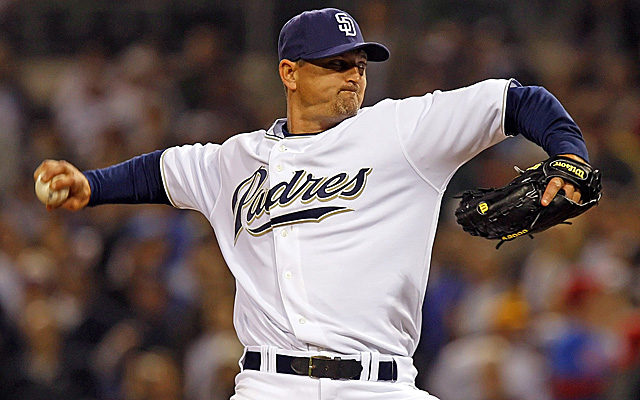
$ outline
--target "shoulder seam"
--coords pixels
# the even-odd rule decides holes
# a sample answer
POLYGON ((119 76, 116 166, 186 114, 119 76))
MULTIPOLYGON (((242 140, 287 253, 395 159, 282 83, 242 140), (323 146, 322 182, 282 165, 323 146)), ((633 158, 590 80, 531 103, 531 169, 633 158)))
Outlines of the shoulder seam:
POLYGON ((398 141, 403 154, 407 162, 419 177, 435 190, 441 194, 445 191, 436 186, 426 177, 422 173, 417 167, 407 152, 404 144, 402 140, 400 135, 400 131, 398 115, 398 109, 399 101, 396 101, 395 108, 395 117, 396 137, 398 141))
POLYGON ((508 90, 511 86, 511 85, 514 81, 517 83, 516 79, 510 78, 504 88, 502 105, 501 120, 501 124, 500 128, 503 135, 509 137, 514 136, 508 134, 505 129, 506 129, 505 125, 506 117, 506 104, 507 100, 508 90))
POLYGON ((162 153, 160 159, 160 167, 161 177, 163 184, 164 189, 168 199, 172 206, 179 209, 181 207, 178 207, 172 198, 171 194, 170 194, 167 182, 166 183, 164 164, 164 157, 166 153, 169 149, 165 149, 162 153))
MULTIPOLYGON (((501 116, 500 129, 502 134, 507 138, 512 137, 512 136, 506 134, 504 125, 505 121, 506 105, 506 99, 509 88, 511 84, 516 79, 510 78, 507 82, 503 90, 503 94, 501 116)), ((457 166, 451 174, 446 178, 445 183, 445 189, 448 184, 452 178, 455 173, 465 164, 476 156, 471 157, 467 158, 457 166)))
POLYGON ((212 217, 219 203, 220 195, 221 194, 224 182, 222 181, 221 166, 221 161, 222 155, 221 153, 223 149, 223 145, 220 145, 220 148, 218 149, 217 162, 217 171, 219 184, 219 188, 217 193, 216 194, 215 199, 215 203, 213 206, 209 215, 209 219, 212 219, 212 217))

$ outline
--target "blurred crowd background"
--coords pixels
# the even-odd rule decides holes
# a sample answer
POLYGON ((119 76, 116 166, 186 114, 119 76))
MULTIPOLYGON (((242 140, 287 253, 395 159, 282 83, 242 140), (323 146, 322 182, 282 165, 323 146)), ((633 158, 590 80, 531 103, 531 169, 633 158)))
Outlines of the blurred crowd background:
POLYGON ((82 169, 101 168, 142 153, 184 143, 222 141, 236 133, 268 127, 275 118, 285 116, 285 106, 276 66, 277 35, 283 23, 301 10, 329 6, 344 8, 357 18, 366 39, 384 42, 393 52, 390 62, 369 65, 366 104, 468 85, 483 79, 515 77, 524 85, 543 85, 557 96, 582 128, 593 164, 603 169, 604 195, 600 205, 568 226, 557 227, 532 239, 523 238, 494 250, 495 242, 469 237, 454 222, 455 194, 475 186, 501 186, 513 177, 512 165, 526 166, 546 157, 538 147, 517 137, 488 150, 462 168, 451 182, 442 210, 424 309, 422 340, 415 357, 419 386, 446 400, 640 400, 640 190, 640 2, 636 0, 554 1, 550 0, 252 1, 4 1, 0 1, 0 322, 0 399, 210 400, 229 399, 241 351, 231 324, 235 284, 223 261, 211 229, 202 215, 161 206, 103 206, 78 212, 47 212, 33 194, 33 171, 44 158, 67 159, 82 169))

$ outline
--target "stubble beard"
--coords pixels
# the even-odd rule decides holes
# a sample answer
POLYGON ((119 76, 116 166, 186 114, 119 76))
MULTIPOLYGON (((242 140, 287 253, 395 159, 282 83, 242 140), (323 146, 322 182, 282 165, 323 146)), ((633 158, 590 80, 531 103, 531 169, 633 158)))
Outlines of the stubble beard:
POLYGON ((333 110, 337 116, 345 118, 351 117, 357 114, 361 103, 358 95, 352 95, 350 94, 345 96, 340 94, 333 105, 333 110))

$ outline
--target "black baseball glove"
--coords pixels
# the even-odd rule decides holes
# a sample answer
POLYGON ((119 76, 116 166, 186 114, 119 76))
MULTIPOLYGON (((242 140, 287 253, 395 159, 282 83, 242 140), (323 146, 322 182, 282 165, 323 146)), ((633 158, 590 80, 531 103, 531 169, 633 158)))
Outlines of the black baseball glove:
POLYGON ((504 243, 524 235, 540 232, 561 223, 567 223, 567 219, 578 216, 597 204, 601 196, 601 175, 599 170, 594 170, 587 164, 563 156, 554 156, 523 171, 516 167, 520 175, 505 186, 500 188, 479 189, 467 191, 462 194, 460 204, 455 212, 457 222, 471 235, 500 240, 496 248, 504 243), (548 183, 553 177, 559 177, 568 182, 572 183, 581 194, 581 203, 579 204, 564 196, 564 191, 559 191, 548 206, 542 206, 541 199, 548 183))

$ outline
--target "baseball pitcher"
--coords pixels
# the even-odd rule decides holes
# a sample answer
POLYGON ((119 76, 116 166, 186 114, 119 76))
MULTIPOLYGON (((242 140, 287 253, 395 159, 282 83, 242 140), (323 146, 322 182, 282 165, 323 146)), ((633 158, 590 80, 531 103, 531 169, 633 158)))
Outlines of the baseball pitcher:
MULTIPOLYGON (((436 91, 422 96, 396 100, 386 99, 370 107, 361 108, 367 85, 367 63, 387 61, 390 51, 379 43, 365 42, 357 22, 345 11, 330 8, 301 13, 284 24, 279 37, 279 75, 286 90, 287 118, 277 119, 268 129, 239 134, 222 143, 193 144, 155 151, 107 168, 81 172, 66 161, 43 161, 33 176, 51 184, 50 190, 70 190, 65 202, 47 207, 75 210, 107 203, 155 203, 200 211, 212 225, 226 261, 237 282, 234 324, 245 351, 241 359, 234 400, 304 399, 385 400, 436 399, 414 385, 417 372, 412 360, 421 329, 421 310, 429 273, 431 251, 443 194, 456 169, 483 150, 517 133, 540 145, 550 154, 583 165, 589 161, 582 133, 555 97, 541 87, 523 87, 515 80, 492 79, 453 91, 436 91)), ((578 205, 581 194, 571 180, 553 175, 546 183, 537 202, 544 209, 559 195, 578 205)))

